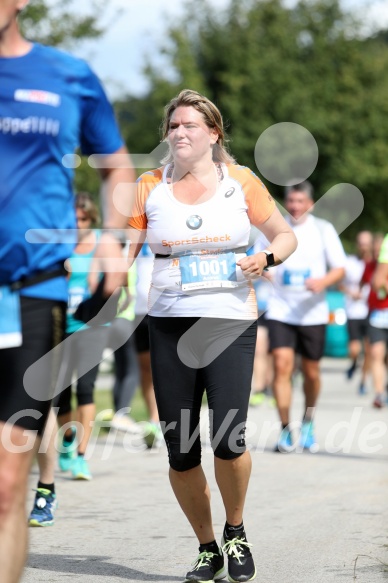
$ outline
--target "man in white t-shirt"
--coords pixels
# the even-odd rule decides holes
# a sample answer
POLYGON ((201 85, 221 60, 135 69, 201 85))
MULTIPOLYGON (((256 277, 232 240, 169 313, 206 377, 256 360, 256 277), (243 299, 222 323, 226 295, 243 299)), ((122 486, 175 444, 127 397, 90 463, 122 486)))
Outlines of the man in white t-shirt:
POLYGON ((306 449, 312 449, 316 444, 314 435, 313 416, 320 389, 320 375, 319 362, 323 355, 325 335, 325 327, 328 321, 329 311, 325 296, 325 290, 330 286, 337 283, 344 277, 346 258, 341 242, 332 224, 309 214, 313 206, 313 189, 310 183, 306 181, 286 189, 285 206, 290 216, 287 218, 298 240, 298 249, 284 263, 273 270, 273 278, 274 292, 269 299, 266 316, 268 323, 270 347, 274 360, 274 392, 281 422, 283 427, 275 451, 287 452, 293 450, 293 445, 290 424, 290 411, 292 392, 292 385, 291 381, 296 353, 301 354, 301 366, 304 379, 303 386, 305 397, 305 407, 299 441, 300 446, 306 449))
POLYGON ((349 338, 349 355, 351 359, 351 365, 347 372, 348 379, 352 378, 357 368, 358 360, 364 347, 364 361, 362 367, 361 381, 359 387, 359 393, 364 394, 366 390, 365 387, 366 375, 369 368, 369 349, 367 339, 368 317, 369 310, 368 305, 368 298, 370 290, 370 284, 362 285, 362 280, 367 263, 373 262, 373 237, 371 232, 367 231, 362 231, 357 234, 356 241, 356 254, 348 256, 345 268, 345 277, 341 287, 345 294, 345 305, 349 338))

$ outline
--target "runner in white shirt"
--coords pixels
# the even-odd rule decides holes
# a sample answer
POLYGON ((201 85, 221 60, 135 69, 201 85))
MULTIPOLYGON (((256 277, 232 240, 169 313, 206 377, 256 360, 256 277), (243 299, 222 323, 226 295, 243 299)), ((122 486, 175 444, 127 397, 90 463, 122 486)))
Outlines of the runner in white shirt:
POLYGON ((345 277, 340 287, 341 290, 344 291, 346 300, 345 305, 349 338, 349 355, 352 361, 350 368, 347 371, 347 378, 351 379, 355 373, 362 350, 364 349, 364 357, 362 367, 362 374, 359 389, 359 394, 364 394, 366 390, 365 386, 367 373, 370 367, 369 360, 369 345, 367 337, 368 321, 368 298, 370 290, 370 285, 360 285, 365 271, 366 264, 373 260, 373 237, 371 232, 367 231, 363 231, 357 234, 356 240, 357 254, 348 256, 345 268, 345 277))
POLYGON ((309 449, 316 444, 312 419, 320 389, 320 379, 319 362, 323 354, 325 334, 325 326, 328 321, 329 311, 325 296, 325 289, 343 279, 346 257, 340 240, 332 224, 309 214, 313 206, 313 189, 308 181, 288 188, 286 192, 285 206, 290 215, 287 220, 293 229, 298 241, 298 249, 283 264, 273 270, 273 278, 274 292, 269 299, 266 317, 268 321, 270 348, 274 358, 275 377, 274 382, 274 392, 283 429, 282 430, 275 451, 287 452, 293 449, 292 437, 289 425, 292 390, 291 376, 293 372, 296 352, 300 353, 302 370, 304 378, 305 408, 299 441, 302 448, 309 449))
POLYGON ((237 165, 225 149, 222 117, 217 107, 204 96, 190 90, 184 90, 166 105, 162 133, 169 147, 164 166, 139 176, 135 204, 129 222, 130 262, 137 257, 146 236, 155 257, 149 304, 149 324, 152 371, 157 403, 170 463, 169 475, 174 494, 191 525, 200 545, 197 561, 186 575, 186 582, 216 581, 226 575, 223 552, 228 556, 228 580, 241 583, 255 579, 256 569, 243 524, 243 511, 250 473, 251 461, 244 437, 251 384, 257 329, 257 306, 251 278, 260 276, 264 269, 284 261, 296 248, 296 238, 276 207, 274 200, 260 180, 249 169, 237 165), (226 519, 220 548, 215 539, 210 502, 210 491, 201 463, 201 445, 199 427, 202 397, 205 390, 207 395, 216 480, 223 501, 226 519), (260 229, 270 243, 267 249, 248 257, 246 253, 251 224, 260 229), (188 430, 193 439, 187 440, 188 430))

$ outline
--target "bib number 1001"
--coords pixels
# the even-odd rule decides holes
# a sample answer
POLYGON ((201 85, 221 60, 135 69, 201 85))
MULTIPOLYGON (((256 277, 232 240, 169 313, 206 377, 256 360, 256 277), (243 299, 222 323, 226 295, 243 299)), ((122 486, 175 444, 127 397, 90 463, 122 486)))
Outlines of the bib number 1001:
POLYGON ((220 261, 215 260, 217 259, 213 259, 209 261, 202 261, 198 263, 194 261, 189 264, 193 277, 197 277, 199 275, 203 276, 212 275, 216 276, 220 274, 224 275, 228 275, 228 266, 226 260, 220 261))
POLYGON ((232 251, 221 255, 200 256, 192 255, 180 257, 180 266, 182 281, 182 291, 207 288, 228 287, 234 287, 237 285, 236 276, 236 268, 235 255, 232 251))

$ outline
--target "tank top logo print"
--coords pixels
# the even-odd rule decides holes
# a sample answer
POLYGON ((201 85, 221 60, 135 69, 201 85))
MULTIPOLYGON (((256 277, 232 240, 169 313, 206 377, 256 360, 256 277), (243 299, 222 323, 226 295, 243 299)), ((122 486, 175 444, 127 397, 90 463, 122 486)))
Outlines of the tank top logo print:
POLYGON ((187 227, 192 230, 196 230, 200 228, 202 224, 203 221, 201 217, 197 215, 192 215, 187 218, 186 223, 187 227))

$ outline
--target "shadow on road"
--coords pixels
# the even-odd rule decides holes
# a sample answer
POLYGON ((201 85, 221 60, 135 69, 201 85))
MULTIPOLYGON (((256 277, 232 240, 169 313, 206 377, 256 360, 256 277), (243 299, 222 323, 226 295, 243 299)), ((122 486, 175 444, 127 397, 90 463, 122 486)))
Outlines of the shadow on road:
POLYGON ((96 576, 103 577, 116 577, 133 581, 138 581, 179 582, 183 582, 183 577, 169 576, 160 573, 158 574, 145 573, 141 571, 113 563, 107 562, 112 558, 107 556, 81 555, 67 555, 49 554, 31 553, 29 556, 27 566, 29 568, 69 574, 96 576))

